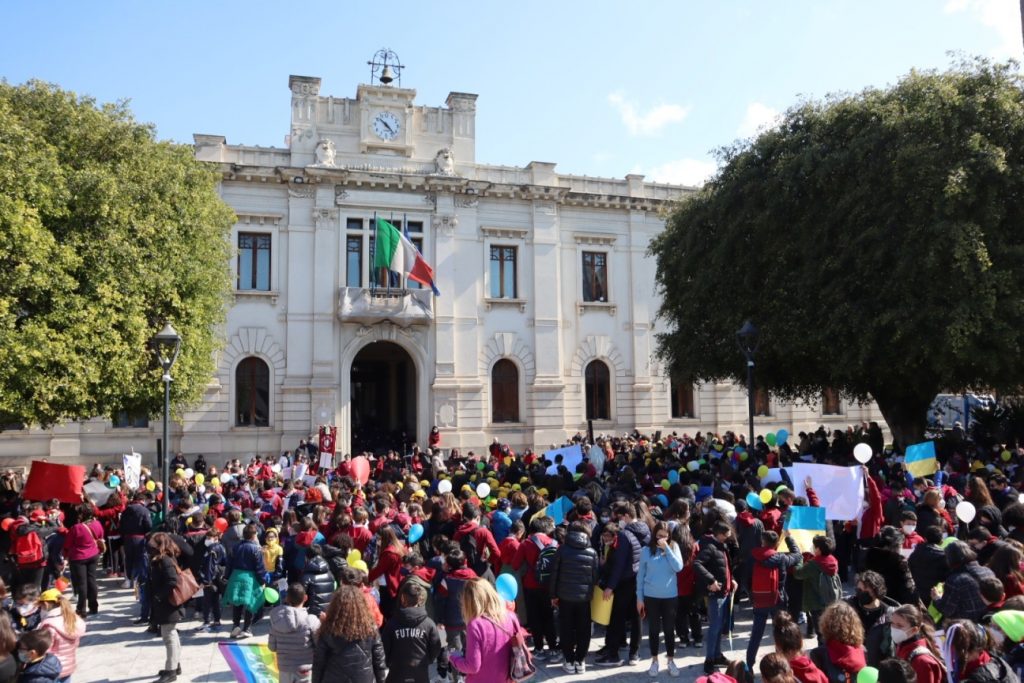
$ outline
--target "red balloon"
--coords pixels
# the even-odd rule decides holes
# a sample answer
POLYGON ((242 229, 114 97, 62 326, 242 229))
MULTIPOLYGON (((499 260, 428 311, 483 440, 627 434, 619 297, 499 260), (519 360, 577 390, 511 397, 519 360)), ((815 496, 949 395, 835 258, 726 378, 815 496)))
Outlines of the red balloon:
POLYGON ((228 521, 224 518, 217 518, 214 523, 214 527, 223 534, 227 530, 228 526, 228 521))
POLYGON ((357 456, 351 460, 350 466, 350 470, 352 474, 361 485, 365 485, 369 480, 371 468, 368 459, 364 456, 357 456))
POLYGON ((67 590, 69 586, 69 582, 65 577, 60 577, 55 580, 55 586, 59 591, 63 592, 67 590))

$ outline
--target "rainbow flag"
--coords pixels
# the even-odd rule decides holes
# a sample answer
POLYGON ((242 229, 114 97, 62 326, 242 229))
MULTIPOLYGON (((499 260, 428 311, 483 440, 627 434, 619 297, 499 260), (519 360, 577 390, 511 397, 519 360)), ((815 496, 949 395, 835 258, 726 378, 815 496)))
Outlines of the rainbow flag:
POLYGON ((275 653, 271 652, 267 644, 243 644, 231 642, 222 642, 217 645, 229 666, 238 683, 263 683, 280 680, 275 653))
POLYGON ((938 468, 938 464, 936 458, 935 446, 933 441, 927 441, 925 442, 908 446, 905 453, 904 463, 907 471, 915 477, 926 477, 935 474, 938 468))
MULTIPOLYGON (((789 509, 784 528, 788 535, 792 537, 801 551, 813 553, 813 538, 818 535, 826 535, 826 511, 825 507, 794 506, 789 509)), ((785 548, 784 543, 780 543, 780 547, 785 548)))

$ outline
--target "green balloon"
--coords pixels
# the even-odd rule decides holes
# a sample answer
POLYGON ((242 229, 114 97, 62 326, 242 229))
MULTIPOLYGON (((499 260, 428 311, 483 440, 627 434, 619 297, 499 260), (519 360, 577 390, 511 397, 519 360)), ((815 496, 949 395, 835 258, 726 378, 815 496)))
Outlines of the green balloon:
POLYGON ((877 668, 868 666, 860 670, 857 674, 856 683, 877 683, 878 679, 879 673, 877 668))
POLYGON ((267 586, 264 590, 264 595, 265 601, 269 604, 273 604, 277 603, 280 597, 278 591, 271 587, 267 586))
POLYGON ((777 444, 776 434, 774 433, 769 433, 765 435, 765 440, 768 444, 768 445, 773 447, 777 444))
POLYGON ((485 469, 486 465, 486 463, 482 461, 478 461, 476 466, 477 470, 481 471, 485 469))

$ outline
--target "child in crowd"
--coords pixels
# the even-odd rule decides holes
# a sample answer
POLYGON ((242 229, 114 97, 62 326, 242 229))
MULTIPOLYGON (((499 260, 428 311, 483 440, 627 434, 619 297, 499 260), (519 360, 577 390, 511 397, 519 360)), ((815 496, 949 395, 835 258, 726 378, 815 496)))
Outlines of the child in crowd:
POLYGON ((525 534, 525 527, 521 520, 517 520, 511 523, 507 535, 499 542, 500 572, 512 572, 512 563, 516 555, 520 543, 525 534))
POLYGON ((41 620, 38 600, 40 595, 39 587, 33 584, 22 584, 16 589, 13 606, 10 612, 12 624, 17 632, 25 632, 35 630, 38 626, 41 620))
MULTIPOLYGON (((457 545, 453 544, 445 558, 444 570, 437 585, 435 600, 438 619, 446 630, 447 642, 446 655, 438 664, 438 675, 441 681, 446 681, 450 665, 449 657, 453 653, 462 653, 465 648, 465 631, 466 627, 462 611, 462 594, 467 581, 477 578, 476 572, 466 566, 466 556, 457 545)), ((453 670, 453 679, 458 680, 458 673, 453 670)))
POLYGON ((302 583, 308 599, 307 607, 310 614, 318 616, 326 611, 335 589, 335 582, 325 559, 320 545, 311 545, 307 552, 305 567, 302 577, 302 583))
POLYGON ((39 628, 49 630, 52 638, 51 652, 60 662, 62 670, 60 680, 67 681, 77 668, 77 651, 82 636, 86 630, 86 622, 76 614, 73 605, 56 589, 48 589, 41 594, 39 600, 42 619, 39 628))
POLYGON ((22 663, 22 668, 17 683, 56 683, 61 680, 61 664, 59 659, 49 652, 52 645, 52 638, 51 631, 47 629, 28 631, 20 636, 18 642, 18 657, 22 663))
POLYGON ((211 528, 206 532, 205 543, 205 552, 199 578, 203 591, 202 605, 203 621, 198 630, 202 632, 218 631, 221 627, 221 600, 226 582, 226 570, 227 560, 226 551, 220 541, 221 533, 217 528, 211 528))
POLYGON ((305 683, 309 681, 312 669, 314 646, 314 638, 320 626, 320 619, 308 612, 303 606, 307 599, 306 589, 300 584, 294 583, 289 586, 282 604, 272 609, 270 615, 269 649, 277 654, 280 683, 305 683))
POLYGON ((427 591, 420 582, 406 581, 399 590, 399 608, 383 628, 381 634, 388 670, 387 683, 429 683, 429 666, 438 656, 442 649, 439 630, 425 609, 427 591))

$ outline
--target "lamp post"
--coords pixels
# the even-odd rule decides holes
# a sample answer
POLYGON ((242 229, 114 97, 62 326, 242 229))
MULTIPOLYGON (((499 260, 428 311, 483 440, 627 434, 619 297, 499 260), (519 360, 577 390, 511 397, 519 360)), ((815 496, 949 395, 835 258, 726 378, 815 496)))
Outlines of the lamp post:
POLYGON ((169 449, 170 395, 170 388, 172 380, 170 371, 179 354, 182 339, 168 321, 163 328, 152 340, 153 350, 157 357, 163 371, 164 393, 163 438, 162 481, 163 499, 162 503, 163 519, 165 524, 168 517, 169 509, 169 449))
POLYGON ((748 319, 736 333, 737 342, 747 361, 748 414, 749 420, 749 440, 748 447, 752 449, 755 443, 754 426, 754 392, 753 381, 754 359, 758 345, 758 328, 748 319))

